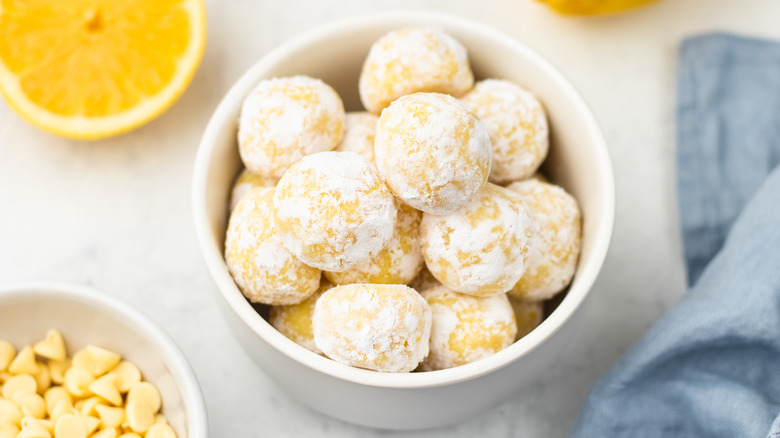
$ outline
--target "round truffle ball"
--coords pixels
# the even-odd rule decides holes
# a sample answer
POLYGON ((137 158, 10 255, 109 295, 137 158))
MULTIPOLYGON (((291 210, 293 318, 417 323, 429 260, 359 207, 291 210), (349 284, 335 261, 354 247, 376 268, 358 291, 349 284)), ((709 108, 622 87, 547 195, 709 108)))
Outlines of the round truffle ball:
POLYGON ((451 96, 435 93, 416 93, 398 99, 382 112, 379 120, 375 142, 376 166, 395 195, 408 205, 424 212, 439 215, 450 213, 465 203, 486 183, 491 165, 491 147, 489 137, 483 125, 465 105, 451 96))
POLYGON ((314 293, 319 286, 321 275, 320 270, 306 265, 295 258, 289 250, 284 246, 272 219, 274 188, 255 188, 241 200, 230 216, 225 243, 225 257, 227 266, 235 282, 243 294, 252 302, 274 305, 299 303, 314 293))
POLYGON ((517 326, 517 333, 514 340, 518 340, 528 334, 540 324, 543 318, 544 312, 544 305, 542 301, 527 301, 508 296, 511 306, 512 306, 517 326))
POLYGON ((320 80, 305 76, 295 76, 262 80, 243 102, 239 120, 238 139, 240 155, 246 167, 259 175, 279 177, 294 163, 303 157, 316 152, 333 150, 339 143, 343 135, 345 114, 342 101, 334 89, 320 80))
POLYGON ((505 188, 488 183, 473 199, 456 211, 447 215, 439 216, 424 214, 421 223, 420 235, 426 264, 431 273, 444 285, 456 291, 481 296, 500 294, 508 291, 517 283, 524 271, 532 232, 532 220, 529 212, 517 194, 505 188))
POLYGON ((436 92, 459 96, 471 88, 475 80, 470 68, 466 49, 456 40, 447 34, 438 30, 408 28, 393 31, 385 35, 373 44, 364 63, 359 80, 359 92, 363 104, 368 111, 377 114, 397 98, 416 92, 436 92))
POLYGON ((521 278, 508 293, 515 297, 526 300, 544 300, 552 297, 565 288, 570 282, 575 272, 581 245, 581 215, 577 201, 561 187, 534 179, 510 184, 507 188, 520 196, 533 214, 535 234, 528 257, 526 268, 521 278))
POLYGON ((353 284, 334 287, 321 296, 316 305, 313 322, 315 343, 328 357, 338 362, 357 367, 388 372, 409 372, 416 368, 427 354, 431 327, 431 309, 419 293, 404 285, 353 284))
POLYGON ((375 162, 374 144, 378 120, 378 116, 365 112, 347 112, 346 117, 345 132, 344 137, 340 144, 336 147, 335 151, 351 151, 359 154, 371 162, 375 162))
POLYGON ((260 187, 275 187, 279 178, 274 177, 262 176, 248 170, 249 169, 244 169, 240 174, 234 183, 231 193, 230 204, 230 211, 234 210, 240 200, 252 190, 252 189, 260 187))
POLYGON ((444 286, 438 286, 420 293, 431 307, 432 317, 430 352, 420 367, 421 371, 441 370, 471 363, 496 353, 512 344, 515 339, 517 328, 513 311, 506 294, 502 294, 485 297, 478 297, 453 291, 444 286))
POLYGON ((477 83, 473 89, 460 98, 475 114, 484 125, 488 131, 493 149, 493 160, 489 178, 492 183, 503 184, 531 177, 546 157, 549 146, 549 130, 544 108, 534 95, 512 82, 506 80, 488 79, 477 83))
POLYGON ((312 295, 298 304, 278 306, 271 306, 269 314, 269 323, 281 333, 291 340, 313 352, 320 354, 322 351, 316 345, 314 341, 314 335, 312 325, 314 311, 316 303, 324 292, 334 287, 329 281, 322 281, 318 290, 312 295))
POLYGON ((362 263, 342 272, 324 272, 325 277, 335 284, 369 283, 382 284, 406 284, 413 280, 423 266, 423 258, 418 234, 422 213, 408 206, 400 204, 398 210, 393 236, 387 245, 375 256, 367 262, 362 263))
POLYGON ((322 152, 305 157, 291 166, 278 183, 274 199, 274 221, 284 244, 297 258, 308 265, 326 270, 339 272, 368 261, 379 253, 392 238, 397 211, 393 195, 384 183, 373 165, 360 155, 352 152, 322 152))

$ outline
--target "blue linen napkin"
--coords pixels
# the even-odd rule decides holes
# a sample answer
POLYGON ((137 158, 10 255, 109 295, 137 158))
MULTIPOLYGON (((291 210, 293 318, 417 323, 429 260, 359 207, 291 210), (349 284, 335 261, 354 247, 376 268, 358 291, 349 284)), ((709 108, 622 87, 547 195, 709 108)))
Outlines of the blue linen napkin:
POLYGON ((678 71, 677 156, 678 193, 683 244, 691 289, 592 389, 573 432, 573 437, 729 437, 780 437, 780 166, 780 44, 723 34, 713 34, 686 39, 681 46, 678 71))

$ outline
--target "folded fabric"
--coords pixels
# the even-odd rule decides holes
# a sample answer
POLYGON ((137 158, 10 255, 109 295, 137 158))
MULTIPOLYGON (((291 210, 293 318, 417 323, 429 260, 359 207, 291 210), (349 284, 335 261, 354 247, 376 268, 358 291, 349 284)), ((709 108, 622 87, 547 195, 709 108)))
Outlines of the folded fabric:
POLYGON ((721 34, 686 39, 681 46, 678 70, 677 161, 678 195, 681 225, 689 285, 694 284, 705 267, 721 247, 734 220, 771 171, 780 161, 780 43, 721 34))
POLYGON ((718 34, 687 39, 681 46, 678 76, 678 191, 682 236, 691 289, 592 389, 573 432, 573 437, 780 437, 780 251, 780 168, 774 169, 780 159, 780 44, 718 34))

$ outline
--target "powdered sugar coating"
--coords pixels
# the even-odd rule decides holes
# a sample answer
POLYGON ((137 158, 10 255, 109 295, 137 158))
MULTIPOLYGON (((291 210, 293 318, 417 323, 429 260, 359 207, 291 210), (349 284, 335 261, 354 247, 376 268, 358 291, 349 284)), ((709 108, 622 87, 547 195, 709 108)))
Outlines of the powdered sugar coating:
POLYGON ((278 181, 276 177, 261 176, 244 168, 234 183, 231 193, 230 206, 230 211, 234 210, 240 200, 250 192, 253 188, 262 187, 275 187, 278 181))
POLYGON ((544 300, 550 298, 565 288, 570 282, 575 272, 581 245, 581 215, 577 201, 561 187, 538 180, 528 180, 510 184, 507 188, 518 194, 526 204, 531 212, 535 223, 535 236, 532 243, 525 272, 517 283, 509 292, 513 296, 527 300, 544 300))
POLYGON ((378 120, 378 116, 365 112, 347 112, 346 116, 345 131, 343 139, 340 144, 336 147, 335 151, 348 151, 355 152, 361 155, 371 162, 375 162, 374 144, 378 120))
POLYGON ((335 286, 324 279, 315 293, 300 303, 291 305, 281 306, 272 306, 269 313, 269 323, 281 333, 298 344, 318 354, 323 353, 316 345, 314 341, 313 324, 313 316, 316 303, 321 296, 328 290, 335 286))
POLYGON ((505 293, 516 284, 524 271, 532 232, 532 220, 529 212, 518 195, 508 189, 489 183, 473 199, 456 211, 445 216, 423 215, 420 233, 426 265, 432 274, 444 285, 455 291, 481 296, 505 293))
POLYGON ((243 294, 252 302, 274 305, 298 303, 313 294, 319 286, 321 274, 320 270, 306 265, 294 257, 284 246, 272 220, 273 199, 275 188, 256 188, 242 199, 230 216, 225 243, 225 258, 227 266, 235 282, 243 294))
POLYGON ((379 120, 375 142, 376 165, 388 185, 396 196, 409 205, 424 212, 439 215, 450 213, 465 203, 486 183, 490 169, 492 152, 489 137, 483 125, 465 105, 451 96, 435 93, 415 93, 398 99, 382 112, 379 120))
POLYGON ((464 95, 461 99, 476 115, 485 126, 489 134, 493 150, 493 159, 489 181, 499 184, 526 179, 533 175, 545 158, 549 148, 549 130, 544 108, 538 99, 531 93, 512 82, 505 80, 489 79, 478 82, 471 91, 464 95))
POLYGON ((265 79, 244 99, 239 119, 238 139, 240 155, 246 167, 259 175, 280 177, 289 166, 303 157, 316 152, 333 150, 339 143, 343 135, 345 114, 342 101, 334 89, 320 80, 305 76, 265 79))
POLYGON ((386 372, 409 372, 416 368, 427 354, 431 327, 431 310, 427 302, 415 290, 403 285, 354 284, 335 287, 322 295, 316 305, 313 322, 315 343, 329 358, 348 365, 386 372))
POLYGON ((470 363, 491 355, 511 345, 515 339, 517 328, 513 310, 505 293, 486 297, 478 297, 455 292, 444 286, 438 286, 420 293, 431 307, 433 323, 431 329, 430 352, 419 368, 422 372, 450 368, 470 363))
POLYGON ((311 266, 330 271, 342 271, 369 260, 380 252, 392 237, 397 212, 394 198, 373 165, 361 156, 353 152, 322 152, 305 157, 290 167, 278 183, 274 200, 274 221, 284 244, 298 259, 311 266))
POLYGON ((332 282, 336 284, 369 283, 382 284, 407 284, 418 274, 423 265, 423 258, 418 234, 422 213, 408 206, 399 203, 393 236, 387 245, 374 257, 370 261, 362 263, 342 272, 324 272, 325 276, 332 282))
POLYGON ((377 114, 399 97, 416 92, 436 92, 459 96, 471 88, 474 80, 469 64, 467 52, 462 44, 447 34, 438 30, 406 28, 389 32, 373 44, 363 65, 359 81, 359 89, 361 100, 368 111, 377 114))
POLYGON ((544 312, 544 306, 542 301, 527 301, 518 299, 512 296, 508 296, 511 305, 513 310, 517 327, 517 333, 514 340, 518 340, 528 334, 540 324, 543 318, 544 312))

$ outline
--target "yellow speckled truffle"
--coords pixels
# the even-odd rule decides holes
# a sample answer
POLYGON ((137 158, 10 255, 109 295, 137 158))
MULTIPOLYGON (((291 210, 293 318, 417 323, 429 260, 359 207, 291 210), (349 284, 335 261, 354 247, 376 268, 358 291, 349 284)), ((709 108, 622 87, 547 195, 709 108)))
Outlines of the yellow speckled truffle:
POLYGON ((373 163, 375 161, 374 144, 378 120, 378 116, 365 112, 350 112, 346 114, 345 134, 342 141, 336 148, 337 151, 349 151, 357 153, 361 155, 369 161, 373 163))
POLYGON ((239 120, 238 141, 241 158, 248 169, 263 176, 281 177, 287 168, 302 157, 313 153, 332 150, 339 144, 343 135, 345 114, 342 102, 336 91, 320 80, 304 76, 295 76, 264 80, 244 99, 239 120))
POLYGON ((421 222, 420 235, 426 264, 431 273, 444 285, 456 291, 481 296, 505 293, 515 285, 524 271, 532 232, 532 220, 529 212, 516 193, 489 182, 473 199, 456 211, 444 216, 424 214, 421 222))
POLYGON ((530 301, 520 300, 511 296, 507 296, 513 309, 517 326, 517 333, 515 339, 516 341, 529 333, 541 323, 544 313, 544 306, 542 301, 530 301))
POLYGON ((430 272, 424 264, 419 273, 409 284, 409 286, 418 291, 421 292, 433 287, 442 285, 430 272))
POLYGON ((499 184, 526 179, 534 173, 545 158, 549 147, 549 131, 544 109, 539 101, 534 95, 510 81, 494 79, 477 82, 474 88, 460 99, 472 110, 485 126, 489 134, 493 149, 493 159, 489 181, 499 184))
POLYGON ((560 187, 537 180, 529 180, 510 184, 507 188, 519 194, 532 213, 535 224, 535 237, 532 243, 525 272, 518 282, 509 292, 513 296, 527 300, 545 300, 555 295, 566 287, 574 275, 581 245, 581 214, 576 200, 560 187))
POLYGON ((225 257, 228 268, 235 282, 244 295, 252 302, 274 305, 298 303, 313 294, 319 286, 321 274, 320 270, 308 266, 299 261, 284 247, 272 219, 274 188, 255 188, 241 200, 230 216, 225 243, 225 257))
POLYGON ((388 244, 374 257, 370 261, 355 266, 345 271, 339 272, 325 272, 324 275, 331 281, 336 284, 368 283, 385 284, 407 284, 418 274, 423 264, 423 259, 418 234, 422 213, 408 206, 401 204, 398 209, 393 236, 388 244))
POLYGON ((312 325, 313 315, 316 303, 321 295, 328 290, 334 287, 330 282, 323 280, 320 285, 319 289, 311 296, 298 304, 271 307, 269 314, 269 323, 281 333, 298 344, 316 353, 323 353, 320 349, 316 347, 312 325))
POLYGON ((513 311, 506 294, 502 294, 486 297, 477 297, 452 291, 444 286, 437 286, 421 293, 431 308, 433 316, 429 354, 420 367, 421 372, 450 368, 470 363, 491 355, 511 345, 515 339, 517 328, 513 311))
POLYGON ((465 203, 486 183, 491 165, 491 147, 489 137, 483 125, 465 105, 451 96, 435 93, 417 93, 399 98, 381 113, 375 143, 376 165, 388 185, 396 196, 409 205, 424 212, 439 215, 450 213, 465 203))
POLYGON ((409 372, 416 368, 427 354, 431 327, 431 308, 418 292, 404 285, 353 284, 335 287, 321 296, 316 305, 314 316, 314 336, 316 344, 329 358, 348 365, 386 372, 409 372))
POLYGON ((230 207, 231 212, 237 206, 238 202, 254 188, 261 187, 275 187, 279 178, 273 177, 261 176, 245 168, 238 177, 235 182, 231 192, 230 207))
POLYGON ((399 97, 416 92, 436 92, 458 96, 464 93, 472 87, 474 80, 469 64, 467 52, 459 42, 441 31, 409 28, 390 32, 373 44, 364 63, 359 80, 359 89, 361 100, 368 111, 377 114, 399 97))
POLYGON ((358 154, 351 152, 322 152, 305 157, 296 163, 286 172, 277 185, 274 201, 274 221, 284 244, 298 259, 311 266, 330 271, 342 271, 369 260, 378 254, 392 238, 397 211, 394 198, 372 164, 358 154))

